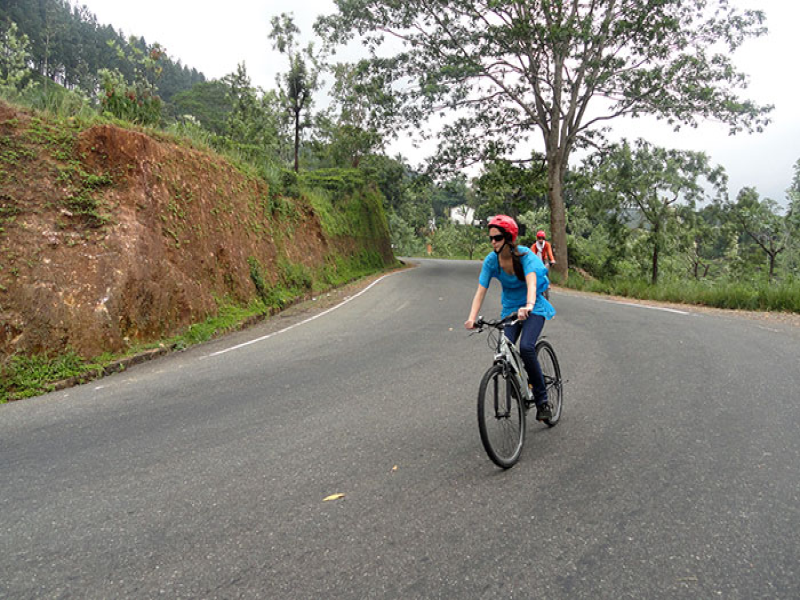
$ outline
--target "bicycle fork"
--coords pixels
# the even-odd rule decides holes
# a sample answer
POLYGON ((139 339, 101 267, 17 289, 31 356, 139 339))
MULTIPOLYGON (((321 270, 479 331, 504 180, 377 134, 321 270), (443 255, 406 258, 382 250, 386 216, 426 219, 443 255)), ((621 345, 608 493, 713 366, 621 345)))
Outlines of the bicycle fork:
POLYGON ((507 378, 506 370, 504 364, 504 371, 495 376, 495 384, 493 387, 493 400, 495 419, 507 419, 510 417, 512 402, 510 395, 511 393, 511 389, 509 385, 502 386, 504 390, 504 397, 501 397, 500 390, 501 385, 500 384, 499 377, 507 378))
MULTIPOLYGON (((501 366, 502 372, 496 377, 502 377, 506 380, 513 379, 516 383, 519 390, 523 396, 521 399, 526 409, 530 407, 534 402, 532 392, 529 387, 527 381, 527 377, 524 370, 514 366, 505 355, 498 355, 495 359, 495 364, 501 366)), ((512 391, 512 386, 508 384, 504 386, 505 392, 504 397, 500 398, 499 385, 496 383, 493 387, 493 398, 496 419, 509 418, 511 409, 514 404, 511 397, 512 391)))

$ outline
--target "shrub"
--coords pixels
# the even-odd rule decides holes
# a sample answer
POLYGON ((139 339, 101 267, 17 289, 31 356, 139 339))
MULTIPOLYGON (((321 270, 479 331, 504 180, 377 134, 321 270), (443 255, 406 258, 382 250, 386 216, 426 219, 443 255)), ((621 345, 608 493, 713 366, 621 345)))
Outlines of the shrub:
POLYGON ((144 125, 156 125, 160 122, 162 103, 160 98, 151 87, 140 83, 131 85, 126 82, 122 74, 117 70, 101 69, 98 73, 101 79, 101 88, 100 103, 104 111, 117 118, 144 125))

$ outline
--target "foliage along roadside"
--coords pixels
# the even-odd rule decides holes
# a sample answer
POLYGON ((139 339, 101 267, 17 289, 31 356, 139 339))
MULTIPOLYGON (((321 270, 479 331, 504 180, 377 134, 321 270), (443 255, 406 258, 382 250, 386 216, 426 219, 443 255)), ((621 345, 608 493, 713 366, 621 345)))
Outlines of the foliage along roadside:
POLYGON ((800 282, 794 280, 771 284, 767 282, 760 283, 728 281, 693 281, 684 279, 679 281, 666 281, 655 285, 645 280, 621 278, 606 281, 585 277, 581 272, 574 272, 566 282, 558 281, 559 285, 577 290, 639 299, 705 306, 724 309, 800 313, 800 282))

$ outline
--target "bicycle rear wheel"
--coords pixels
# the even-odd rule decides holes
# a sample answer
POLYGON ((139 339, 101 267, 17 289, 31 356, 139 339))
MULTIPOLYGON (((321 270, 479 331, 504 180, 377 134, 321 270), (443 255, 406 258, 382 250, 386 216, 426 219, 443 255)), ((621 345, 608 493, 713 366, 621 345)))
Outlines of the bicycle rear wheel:
POLYGON ((559 421, 561 417, 563 406, 563 385, 560 368, 555 352, 551 344, 544 340, 539 340, 536 345, 536 355, 543 374, 548 396, 548 400, 551 404, 553 416, 549 419, 542 421, 546 424, 551 427, 555 426, 559 421))
POLYGON ((516 382, 510 375, 506 378, 502 365, 494 365, 486 373, 481 380, 478 397, 478 421, 481 440, 489 458, 497 465, 505 469, 512 467, 519 459, 525 439, 525 408, 516 382))

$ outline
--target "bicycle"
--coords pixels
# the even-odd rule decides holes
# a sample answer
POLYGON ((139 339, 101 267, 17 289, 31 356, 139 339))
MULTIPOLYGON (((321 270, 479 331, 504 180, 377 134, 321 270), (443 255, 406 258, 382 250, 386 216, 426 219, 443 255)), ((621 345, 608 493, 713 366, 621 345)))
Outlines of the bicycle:
MULTIPOLYGON (((487 327, 493 329, 488 338, 490 347, 494 346, 495 354, 493 364, 481 379, 478 396, 478 423, 482 444, 489 457, 495 464, 504 469, 512 467, 519 460, 525 440, 526 413, 535 406, 532 390, 528 384, 527 374, 517 346, 506 338, 504 332, 505 326, 517 323, 516 312, 502 320, 488 321, 479 316, 474 326, 480 333, 487 327)), ((535 345, 536 355, 543 373, 549 401, 552 407, 552 417, 542 422, 553 428, 561 419, 563 404, 563 384, 560 368, 554 348, 547 340, 540 338, 535 345)))
MULTIPOLYGON (((549 302, 550 298, 550 286, 548 285, 547 289, 544 290, 543 295, 549 302)), ((544 264, 547 270, 547 274, 549 278, 550 268, 553 263, 549 261, 545 261, 544 264)))

